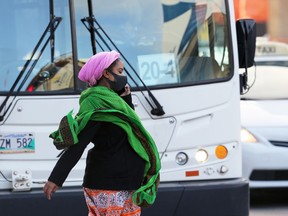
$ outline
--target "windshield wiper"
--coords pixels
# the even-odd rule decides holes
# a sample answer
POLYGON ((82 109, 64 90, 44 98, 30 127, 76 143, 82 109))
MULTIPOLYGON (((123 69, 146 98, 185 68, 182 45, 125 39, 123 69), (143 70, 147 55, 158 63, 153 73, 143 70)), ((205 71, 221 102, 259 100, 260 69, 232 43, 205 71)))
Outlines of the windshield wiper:
POLYGON ((124 69, 126 73, 140 91, 152 109, 151 112, 152 115, 161 116, 165 114, 165 113, 162 106, 161 105, 152 93, 150 89, 146 85, 139 75, 126 58, 123 54, 104 30, 101 26, 96 20, 93 14, 92 4, 91 0, 88 0, 89 17, 82 18, 81 20, 84 25, 90 33, 93 54, 96 54, 96 50, 95 41, 99 47, 104 51, 105 50, 101 44, 97 41, 95 37, 95 33, 100 39, 106 47, 108 49, 111 51, 112 49, 106 41, 105 38, 108 39, 109 43, 119 52, 122 58, 134 73, 142 84, 145 90, 146 89, 148 93, 148 94, 152 101, 149 100, 145 95, 142 89, 139 85, 127 70, 125 67, 124 69), (100 30, 103 33, 104 37, 100 34, 100 30), (95 23, 96 27, 94 25, 95 23))
POLYGON ((20 72, 9 91, 5 98, 0 107, 0 112, 1 114, 3 110, 3 114, 0 117, 0 122, 3 121, 5 116, 10 108, 16 97, 19 93, 25 83, 33 70, 50 40, 51 50, 51 62, 53 62, 54 58, 54 33, 60 23, 62 19, 61 17, 55 17, 53 13, 54 13, 53 8, 53 0, 50 0, 50 21, 47 26, 39 40, 33 50, 30 57, 25 63, 20 72), (13 94, 15 96, 14 97, 6 109, 4 110, 9 99, 13 94), (50 35, 49 36, 46 40, 44 44, 43 43, 44 38, 45 38, 49 31, 50 31, 50 35), (25 76, 19 85, 20 79, 25 75, 25 76), (33 61, 33 62, 30 67, 29 70, 28 68, 29 64, 33 61), (14 93, 15 87, 19 84, 17 89, 14 93), (34 57, 36 54, 36 52, 38 56, 34 57), (43 44, 41 48, 40 47, 41 44, 43 44), (27 68, 28 70, 26 73, 27 68))

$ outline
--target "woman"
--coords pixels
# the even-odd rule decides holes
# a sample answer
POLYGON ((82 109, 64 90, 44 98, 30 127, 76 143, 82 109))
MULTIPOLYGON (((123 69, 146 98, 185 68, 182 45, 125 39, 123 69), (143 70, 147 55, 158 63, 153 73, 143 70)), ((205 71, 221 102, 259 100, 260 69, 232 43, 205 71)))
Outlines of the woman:
MULTIPOLYGON (((81 157, 87 145, 92 141, 94 148, 90 149, 87 156, 85 173, 83 183, 84 193, 89 212, 89 215, 124 215, 133 215, 137 216, 141 214, 141 206, 145 206, 153 204, 155 200, 159 179, 160 162, 158 152, 154 142, 149 133, 145 130, 133 109, 130 89, 127 83, 127 78, 124 74, 124 63, 119 59, 120 55, 115 51, 109 52, 102 52, 92 56, 82 68, 79 73, 79 79, 85 82, 89 83, 90 87, 81 93, 79 110, 77 117, 79 125, 76 132, 71 130, 71 133, 75 133, 77 138, 77 144, 70 146, 60 158, 54 168, 43 189, 46 197, 50 200, 53 193, 63 184, 69 173, 81 157), (83 120, 88 118, 88 122, 83 120)), ((55 140, 55 136, 52 134, 52 138, 55 140)))

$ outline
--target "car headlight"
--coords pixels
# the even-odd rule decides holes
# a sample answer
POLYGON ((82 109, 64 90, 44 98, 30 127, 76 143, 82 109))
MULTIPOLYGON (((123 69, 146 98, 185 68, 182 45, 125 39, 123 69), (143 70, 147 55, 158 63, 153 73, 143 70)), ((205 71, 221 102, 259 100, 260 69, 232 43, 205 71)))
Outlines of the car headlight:
POLYGON ((257 140, 255 136, 250 132, 246 129, 244 128, 242 128, 241 131, 241 142, 244 142, 253 143, 257 142, 257 140))

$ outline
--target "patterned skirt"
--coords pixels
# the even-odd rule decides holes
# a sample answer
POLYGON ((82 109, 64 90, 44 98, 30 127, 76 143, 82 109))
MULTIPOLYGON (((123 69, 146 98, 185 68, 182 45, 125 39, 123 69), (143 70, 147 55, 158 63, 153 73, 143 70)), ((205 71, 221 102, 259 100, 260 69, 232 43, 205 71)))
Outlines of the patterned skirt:
POLYGON ((92 189, 84 188, 84 193, 89 212, 88 216, 140 216, 141 212, 141 208, 132 202, 132 191, 123 191, 101 190, 96 190, 92 189))

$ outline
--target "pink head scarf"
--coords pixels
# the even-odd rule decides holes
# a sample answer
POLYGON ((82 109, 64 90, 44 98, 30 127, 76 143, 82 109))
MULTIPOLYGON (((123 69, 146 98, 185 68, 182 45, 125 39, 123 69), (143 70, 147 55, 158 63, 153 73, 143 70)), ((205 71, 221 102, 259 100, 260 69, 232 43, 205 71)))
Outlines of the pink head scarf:
POLYGON ((120 57, 119 53, 113 50, 114 51, 108 52, 100 52, 92 56, 85 64, 81 69, 78 75, 78 77, 81 81, 88 82, 90 86, 92 86, 96 84, 98 80, 102 77, 104 70, 108 68, 114 61, 120 57))

